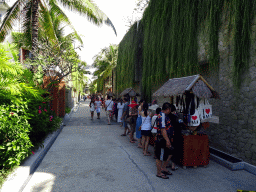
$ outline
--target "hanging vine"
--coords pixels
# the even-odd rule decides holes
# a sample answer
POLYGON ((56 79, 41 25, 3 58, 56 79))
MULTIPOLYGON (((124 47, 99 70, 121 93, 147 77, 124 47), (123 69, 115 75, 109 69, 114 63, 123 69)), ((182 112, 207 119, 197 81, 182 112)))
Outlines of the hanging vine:
POLYGON ((198 36, 202 30, 206 34, 209 47, 209 61, 211 70, 218 70, 220 57, 218 48, 219 40, 219 31, 222 26, 222 19, 224 14, 227 20, 228 35, 234 39, 233 82, 238 89, 241 82, 241 75, 248 69, 249 65, 251 38, 251 27, 254 16, 255 1, 241 0, 161 0, 151 0, 140 22, 139 28, 143 26, 143 30, 137 30, 137 23, 132 26, 119 45, 119 52, 117 66, 117 86, 120 91, 134 84, 134 74, 132 71, 137 61, 138 54, 137 54, 139 38, 143 37, 141 61, 142 73, 141 85, 144 96, 147 101, 151 101, 152 88, 163 84, 169 78, 186 76, 196 74, 200 72, 198 58, 198 36))

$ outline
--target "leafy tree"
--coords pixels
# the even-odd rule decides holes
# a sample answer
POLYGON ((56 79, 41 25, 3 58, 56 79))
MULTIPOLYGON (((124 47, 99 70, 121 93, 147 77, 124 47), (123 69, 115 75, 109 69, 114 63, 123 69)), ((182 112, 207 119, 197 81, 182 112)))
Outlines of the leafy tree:
POLYGON ((104 84, 105 80, 112 75, 112 72, 114 68, 115 68, 117 64, 118 46, 116 45, 111 45, 108 47, 103 49, 95 56, 94 57, 94 61, 93 66, 97 68, 98 69, 94 72, 94 76, 97 76, 97 78, 93 83, 93 84, 97 83, 97 89, 99 92, 101 88, 102 91, 104 84))
POLYGON ((63 10, 59 6, 59 4, 64 6, 71 10, 79 13, 86 16, 92 22, 97 25, 104 23, 111 26, 116 34, 115 29, 110 19, 90 0, 75 0, 71 1, 67 0, 62 0, 57 2, 56 0, 50 0, 46 2, 41 0, 26 0, 28 1, 21 0, 17 0, 12 7, 8 9, 5 17, 0 28, 0 41, 4 40, 6 36, 13 28, 14 23, 19 19, 19 14, 20 12, 23 21, 22 26, 24 33, 24 37, 26 38, 26 42, 30 42, 32 51, 33 52, 37 49, 38 41, 38 30, 39 18, 46 22, 45 25, 47 30, 48 36, 52 38, 52 39, 57 38, 53 32, 53 23, 50 16, 49 9, 53 11, 57 15, 61 17, 62 22, 70 24, 68 17, 64 14, 63 10))

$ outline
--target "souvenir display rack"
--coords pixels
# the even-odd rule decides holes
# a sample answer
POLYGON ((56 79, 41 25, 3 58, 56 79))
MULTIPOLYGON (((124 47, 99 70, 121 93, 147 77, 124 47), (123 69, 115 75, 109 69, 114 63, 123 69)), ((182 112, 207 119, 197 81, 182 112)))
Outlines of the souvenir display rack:
MULTIPOLYGON (((174 143, 175 153, 175 158, 172 160, 177 164, 182 165, 184 169, 188 166, 192 166, 195 168, 198 166, 203 165, 205 168, 209 163, 209 140, 205 130, 209 125, 206 119, 211 117, 212 113, 211 109, 208 109, 209 104, 203 105, 205 100, 209 98, 219 98, 218 94, 200 74, 186 77, 169 79, 166 83, 153 94, 153 97, 160 97, 158 96, 170 97, 171 102, 176 106, 180 124, 182 128, 176 135, 174 143), (204 121, 200 121, 201 118, 204 121)), ((150 143, 153 145, 154 141, 151 137, 150 143)))

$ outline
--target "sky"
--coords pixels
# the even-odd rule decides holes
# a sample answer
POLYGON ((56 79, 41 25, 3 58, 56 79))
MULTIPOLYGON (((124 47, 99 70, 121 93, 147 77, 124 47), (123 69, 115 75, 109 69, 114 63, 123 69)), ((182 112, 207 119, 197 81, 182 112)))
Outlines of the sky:
MULTIPOLYGON (((75 13, 70 11, 66 9, 63 9, 80 36, 82 36, 83 43, 84 43, 83 47, 81 51, 77 50, 81 60, 86 62, 90 66, 93 62, 93 57, 100 52, 101 48, 107 47, 111 44, 119 44, 119 43, 127 32, 128 28, 126 21, 127 17, 132 15, 137 0, 93 0, 98 6, 110 19, 114 25, 117 32, 117 37, 114 32, 110 26, 103 25, 99 27, 94 24, 90 23, 86 17, 75 13)), ((14 4, 15 0, 6 0, 6 1, 10 7, 14 4)), ((76 42, 75 47, 80 46, 76 42)), ((72 31, 68 30, 65 32, 68 33, 72 31)))

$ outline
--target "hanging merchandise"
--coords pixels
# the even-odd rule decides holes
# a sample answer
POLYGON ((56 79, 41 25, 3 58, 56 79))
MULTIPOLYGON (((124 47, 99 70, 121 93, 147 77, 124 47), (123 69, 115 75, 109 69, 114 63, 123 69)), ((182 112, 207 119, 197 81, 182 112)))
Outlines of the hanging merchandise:
POLYGON ((190 114, 188 118, 189 118, 189 120, 188 125, 191 126, 199 126, 200 124, 199 110, 197 109, 195 109, 195 99, 196 99, 192 93, 191 95, 191 99, 192 97, 190 105, 189 114, 190 114))
POLYGON ((199 111, 200 119, 203 120, 207 119, 212 117, 212 105, 209 104, 208 100, 204 99, 200 101, 199 108, 198 107, 199 111))

